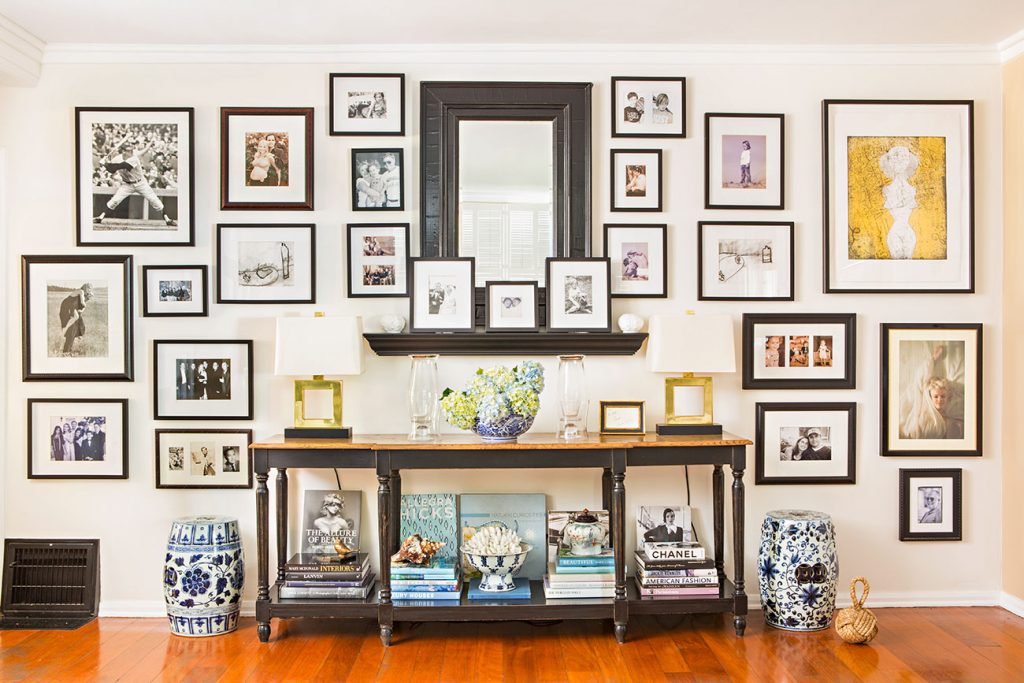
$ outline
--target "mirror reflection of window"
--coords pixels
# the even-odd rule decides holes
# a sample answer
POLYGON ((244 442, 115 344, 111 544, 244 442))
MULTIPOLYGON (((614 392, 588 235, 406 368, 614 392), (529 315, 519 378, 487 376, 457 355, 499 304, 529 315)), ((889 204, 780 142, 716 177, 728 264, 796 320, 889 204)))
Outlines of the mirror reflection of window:
POLYGON ((459 218, 458 235, 459 255, 476 257, 476 286, 483 286, 487 280, 535 280, 544 286, 545 258, 555 255, 553 222, 554 182, 553 121, 512 121, 460 120, 459 125, 459 218))

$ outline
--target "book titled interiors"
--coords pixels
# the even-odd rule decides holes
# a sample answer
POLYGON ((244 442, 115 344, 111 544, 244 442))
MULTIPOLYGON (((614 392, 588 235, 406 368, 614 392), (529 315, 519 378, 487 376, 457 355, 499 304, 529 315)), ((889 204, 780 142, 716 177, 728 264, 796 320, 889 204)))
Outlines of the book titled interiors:
POLYGON ((358 550, 360 540, 359 531, 362 492, 358 491, 326 490, 307 490, 304 495, 302 545, 302 553, 325 555, 339 555, 339 548, 346 548, 350 551, 358 550))

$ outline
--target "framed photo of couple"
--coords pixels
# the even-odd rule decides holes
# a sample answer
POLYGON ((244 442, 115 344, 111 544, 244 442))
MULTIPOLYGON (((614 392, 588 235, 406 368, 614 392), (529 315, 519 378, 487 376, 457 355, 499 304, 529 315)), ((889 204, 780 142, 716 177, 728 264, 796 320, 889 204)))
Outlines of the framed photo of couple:
POLYGON ((900 541, 962 540, 962 469, 899 469, 899 476, 899 537, 900 541))
POLYGON ((470 257, 445 258, 441 257, 419 257, 410 260, 411 281, 410 304, 410 332, 473 332, 475 325, 475 259, 470 257))
POLYGON ((856 484, 856 403, 756 403, 755 484, 856 484))
POLYGON ((856 389, 856 314, 795 314, 744 314, 742 318, 742 389, 856 389))

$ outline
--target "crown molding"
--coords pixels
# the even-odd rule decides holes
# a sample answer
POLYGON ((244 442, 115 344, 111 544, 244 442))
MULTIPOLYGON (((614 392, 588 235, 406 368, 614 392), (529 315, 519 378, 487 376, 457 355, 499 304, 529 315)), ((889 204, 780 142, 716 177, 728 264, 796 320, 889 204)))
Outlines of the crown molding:
POLYGON ((997 45, 1001 60, 1004 64, 1024 53, 1024 29, 1016 33, 1001 41, 997 45))
POLYGON ((0 85, 33 86, 38 80, 40 75, 45 46, 43 41, 0 13, 0 85))

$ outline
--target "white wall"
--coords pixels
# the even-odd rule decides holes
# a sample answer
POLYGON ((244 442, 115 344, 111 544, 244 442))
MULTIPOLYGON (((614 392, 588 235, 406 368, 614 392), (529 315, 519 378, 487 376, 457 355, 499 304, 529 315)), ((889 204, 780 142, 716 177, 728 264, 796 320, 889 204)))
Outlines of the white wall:
MULTIPOLYGON (((749 594, 758 593, 754 565, 763 512, 780 507, 803 507, 831 512, 837 524, 843 582, 861 573, 873 582, 872 602, 992 602, 1000 586, 1000 375, 1001 273, 1000 78, 998 65, 658 66, 611 64, 539 65, 535 54, 521 64, 383 63, 355 70, 404 71, 407 75, 408 135, 404 138, 333 138, 326 136, 327 73, 346 70, 346 64, 162 64, 48 65, 36 88, 0 90, 0 147, 8 148, 9 250, 5 317, 11 336, 20 330, 19 254, 133 252, 137 264, 212 263, 214 224, 223 221, 315 221, 318 227, 318 304, 298 306, 212 306, 210 318, 180 319, 135 318, 136 378, 134 383, 20 383, 20 346, 14 336, 8 346, 9 406, 5 450, 7 535, 101 537, 104 612, 121 613, 162 610, 160 568, 170 519, 184 514, 221 513, 239 516, 250 563, 247 597, 254 597, 256 580, 253 491, 155 491, 153 429, 159 426, 201 427, 206 423, 160 424, 151 420, 151 340, 160 337, 255 338, 256 419, 251 425, 257 437, 278 433, 290 420, 290 381, 271 375, 274 317, 316 311, 365 315, 372 331, 380 314, 407 311, 407 300, 345 300, 343 236, 346 221, 407 220, 418 235, 418 81, 430 79, 594 81, 594 252, 600 253, 603 222, 668 222, 671 297, 666 300, 615 300, 613 314, 722 311, 738 319, 743 312, 858 312, 858 388, 854 391, 741 391, 739 375, 716 377, 716 416, 729 431, 752 438, 756 401, 853 400, 859 407, 856 486, 753 486, 753 448, 747 477, 746 562, 749 594), (820 103, 823 98, 972 98, 976 100, 976 155, 977 295, 823 295, 822 290, 820 103), (195 248, 74 249, 73 107, 77 105, 194 106, 196 110, 197 239, 195 248), (878 455, 879 323, 897 321, 977 321, 985 323, 985 456, 981 458, 883 458, 878 455), (221 105, 316 106, 316 195, 314 212, 219 212, 218 109, 221 105), (27 481, 26 476, 25 398, 75 396, 129 397, 130 405, 131 478, 126 481, 27 481), (787 210, 780 212, 703 211, 703 112, 785 112, 787 131, 787 210), (796 221, 796 301, 792 303, 696 303, 696 222, 700 219, 796 221), (964 541, 959 543, 901 543, 897 540, 898 468, 926 466, 964 467, 964 541), (688 138, 680 140, 611 140, 608 113, 611 75, 686 75, 688 138), (349 148, 386 145, 406 148, 408 212, 374 215, 349 212, 349 148), (664 214, 611 214, 608 210, 608 150, 612 147, 664 147, 666 201, 664 214)), ((579 471, 419 472, 405 476, 405 491, 545 491, 551 507, 593 506, 600 501, 600 473, 579 471)), ((362 432, 401 432, 408 428, 404 404, 408 360, 377 358, 368 349, 364 375, 346 381, 346 421, 362 432)), ((652 424, 663 414, 663 376, 649 374, 641 356, 587 359, 591 399, 646 399, 652 424)), ((631 471, 627 479, 627 508, 683 498, 682 470, 676 467, 631 471)), ((376 482, 371 472, 343 471, 342 485, 364 490, 363 533, 373 538, 376 482)), ((710 468, 691 471, 702 538, 710 537, 710 468)), ((443 384, 460 384, 481 360, 443 357, 439 365, 443 384)), ((330 473, 298 472, 291 477, 293 505, 303 488, 334 486, 330 473)), ((557 423, 554 402, 544 397, 535 430, 552 431, 557 423)))

